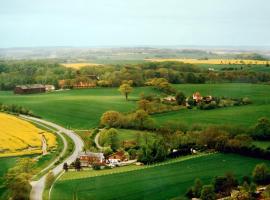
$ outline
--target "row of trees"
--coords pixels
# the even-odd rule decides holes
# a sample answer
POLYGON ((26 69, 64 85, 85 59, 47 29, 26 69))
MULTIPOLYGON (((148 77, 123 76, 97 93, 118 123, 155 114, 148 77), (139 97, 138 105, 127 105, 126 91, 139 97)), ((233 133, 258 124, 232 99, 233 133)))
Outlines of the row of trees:
POLYGON ((41 61, 0 61, 0 90, 8 90, 13 89, 15 85, 40 83, 41 84, 52 84, 59 88, 59 80, 67 80, 66 83, 79 82, 81 81, 92 82, 88 77, 90 75, 95 75, 99 78, 95 82, 96 85, 103 87, 117 87, 121 85, 124 80, 132 80, 134 86, 143 86, 148 80, 155 79, 164 79, 171 83, 177 84, 182 83, 194 83, 217 82, 266 82, 270 81, 270 74, 262 72, 253 72, 244 70, 238 71, 210 71, 195 65, 176 62, 155 62, 138 64, 120 65, 93 66, 89 66, 79 69, 67 68, 54 61, 45 60, 41 61))
POLYGON ((0 111, 3 112, 13 113, 17 114, 21 114, 25 115, 34 116, 33 112, 30 110, 24 107, 13 104, 7 105, 9 104, 4 104, 0 103, 0 111))

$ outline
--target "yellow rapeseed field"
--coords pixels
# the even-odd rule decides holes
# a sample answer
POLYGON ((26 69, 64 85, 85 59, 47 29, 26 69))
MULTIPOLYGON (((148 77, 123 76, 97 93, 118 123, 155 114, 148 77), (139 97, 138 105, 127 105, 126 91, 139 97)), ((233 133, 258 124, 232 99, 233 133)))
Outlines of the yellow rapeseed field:
POLYGON ((155 62, 175 61, 180 62, 181 62, 193 64, 256 64, 260 65, 261 64, 267 64, 267 61, 255 60, 246 60, 228 59, 210 59, 206 60, 194 59, 169 59, 163 58, 159 59, 153 58, 155 59, 145 59, 146 61, 155 62))
POLYGON ((99 66, 102 64, 92 63, 63 63, 62 65, 68 68, 80 69, 81 68, 87 66, 99 66))
POLYGON ((48 149, 52 148, 56 146, 56 138, 54 134, 44 131, 36 127, 30 123, 26 121, 20 119, 14 116, 2 113, 0 113, 0 157, 6 156, 25 155, 39 153, 41 153, 42 143, 42 134, 46 138, 47 144, 48 149))

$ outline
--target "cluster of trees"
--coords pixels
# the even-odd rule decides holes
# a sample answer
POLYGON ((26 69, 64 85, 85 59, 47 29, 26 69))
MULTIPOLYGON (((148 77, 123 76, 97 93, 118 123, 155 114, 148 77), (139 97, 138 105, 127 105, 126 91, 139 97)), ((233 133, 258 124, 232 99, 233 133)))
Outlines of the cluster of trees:
POLYGON ((108 130, 101 133, 103 134, 100 134, 99 141, 100 145, 107 148, 105 152, 107 152, 104 154, 109 154, 113 151, 117 151, 120 146, 119 137, 119 135, 116 129, 112 128, 111 128, 108 130))
POLYGON ((0 90, 12 90, 16 85, 31 84, 39 83, 42 84, 52 84, 58 87, 58 80, 64 79, 75 78, 76 76, 76 71, 72 69, 68 69, 54 61, 43 60, 45 61, 0 61, 0 90))
POLYGON ((16 200, 28 200, 29 198, 30 193, 31 189, 30 180, 33 174, 33 172, 34 160, 29 158, 22 158, 17 161, 15 167, 9 169, 4 178, 5 182, 5 186, 8 190, 8 195, 11 199, 16 200))
POLYGON ((155 95, 141 95, 141 99, 137 102, 139 111, 140 110, 143 110, 149 114, 159 113, 171 111, 175 111, 180 109, 180 107, 177 103, 163 102, 162 102, 161 98, 155 95))
MULTIPOLYGON (((147 112, 141 109, 129 114, 123 114, 116 111, 109 111, 104 113, 101 118, 101 125, 108 128, 128 128, 154 131, 158 136, 156 142, 140 144, 136 148, 136 150, 140 149, 140 160, 145 163, 151 163, 166 159, 168 157, 174 157, 191 153, 191 149, 202 150, 200 151, 209 150, 213 150, 226 153, 235 153, 248 156, 266 159, 270 159, 270 147, 267 149, 263 149, 253 145, 253 139, 262 139, 269 138, 270 132, 270 124, 269 120, 265 118, 259 119, 257 124, 253 127, 248 128, 244 128, 236 126, 206 126, 195 125, 190 127, 183 123, 179 122, 168 122, 161 125, 157 123, 149 116, 147 112), (160 137, 163 142, 159 141, 160 137)), ((114 140, 112 136, 117 134, 113 134, 108 136, 110 144, 114 140)), ((118 148, 116 144, 114 148, 118 148)))
POLYGON ((207 73, 205 77, 208 83, 209 82, 213 83, 226 82, 232 82, 249 83, 270 82, 270 74, 265 72, 261 72, 245 71, 229 71, 213 72, 211 71, 207 73))
POLYGON ((270 140, 270 122, 268 118, 262 117, 264 118, 260 118, 255 126, 251 131, 251 134, 254 139, 263 140, 270 140))
POLYGON ((176 91, 170 84, 167 79, 163 78, 152 78, 154 79, 149 79, 145 84, 149 86, 152 86, 158 90, 167 94, 175 94, 176 92, 176 91))
MULTIPOLYGON (((266 164, 262 163, 255 166, 252 174, 252 178, 248 176, 243 176, 240 184, 233 174, 228 173, 223 176, 217 176, 213 178, 212 182, 208 185, 204 185, 200 179, 196 179, 194 182, 194 185, 187 190, 186 195, 189 199, 195 198, 199 198, 203 200, 213 200, 222 198, 230 196, 230 200, 250 200, 258 198, 258 193, 256 193, 257 185, 265 185, 270 184, 270 169, 266 164), (232 190, 236 191, 232 195, 232 190)), ((266 198, 270 195, 269 191, 270 187, 268 186, 262 194, 262 196, 266 198)))
POLYGON ((101 117, 100 125, 107 128, 125 128, 142 129, 146 129, 147 126, 149 130, 152 127, 154 127, 154 123, 152 118, 150 117, 148 113, 143 110, 137 110, 136 112, 128 114, 123 114, 119 112, 115 111, 108 111, 104 113, 101 117))
POLYGON ((5 104, 0 103, 0 111, 3 112, 11 113, 20 114, 32 116, 34 116, 33 112, 30 110, 24 107, 12 104, 11 105, 5 104))
POLYGON ((254 72, 242 70, 240 71, 233 71, 229 70, 225 71, 209 71, 195 65, 178 62, 155 62, 136 64, 96 66, 88 66, 78 69, 67 68, 54 61, 46 60, 39 61, 0 61, 0 90, 12 90, 16 85, 25 84, 32 84, 36 83, 45 84, 52 84, 59 88, 59 80, 66 80, 65 84, 72 86, 74 83, 83 81, 87 83, 93 81, 89 77, 89 75, 94 75, 99 78, 93 83, 102 87, 119 87, 124 80, 132 80, 134 86, 143 86, 145 83, 155 79, 162 80, 162 84, 158 86, 168 92, 172 92, 165 80, 169 83, 177 84, 182 83, 194 83, 217 82, 266 82, 270 81, 270 74, 262 72, 254 72))

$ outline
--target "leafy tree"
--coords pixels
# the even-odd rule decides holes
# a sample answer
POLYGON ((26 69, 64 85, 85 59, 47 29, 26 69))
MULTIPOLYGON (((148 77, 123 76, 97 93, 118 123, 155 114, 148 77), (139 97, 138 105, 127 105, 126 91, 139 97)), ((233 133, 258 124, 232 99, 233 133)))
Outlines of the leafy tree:
POLYGON ((266 184, 270 183, 270 171, 268 167, 265 163, 260 164, 256 165, 253 171, 253 178, 256 183, 261 184, 266 184))
POLYGON ((81 169, 81 163, 79 158, 77 158, 74 163, 74 166, 77 171, 80 171, 81 169))
POLYGON ((121 121, 121 114, 119 112, 115 111, 108 111, 104 113, 103 114, 101 118, 101 124, 109 127, 118 127, 120 125, 121 121))
POLYGON ((7 184, 6 185, 10 193, 12 199, 15 200, 27 200, 29 199, 29 195, 31 190, 31 186, 29 182, 30 178, 30 175, 26 173, 20 173, 15 176, 12 181, 7 184))
POLYGON ((139 122, 139 127, 142 128, 143 128, 144 124, 144 122, 149 116, 147 112, 143 110, 137 110, 134 115, 134 120, 139 122))
POLYGON ((216 195, 214 191, 214 187, 211 185, 206 185, 202 187, 201 196, 200 195, 201 200, 214 200, 216 199, 216 195))
POLYGON ((147 112, 149 109, 149 107, 151 103, 149 100, 143 99, 138 101, 138 105, 139 109, 141 109, 147 112))
POLYGON ((16 166, 10 169, 9 169, 4 179, 5 181, 5 185, 9 192, 12 199, 19 200, 27 200, 29 199, 29 195, 31 188, 31 186, 29 182, 32 175, 33 171, 34 160, 29 158, 21 158, 21 159, 17 161, 16 166))
POLYGON ((200 179, 196 179, 194 183, 194 185, 192 189, 193 191, 194 197, 199 198, 200 197, 203 185, 201 180, 200 179))
POLYGON ((178 105, 184 105, 186 101, 186 97, 184 93, 182 92, 178 92, 176 95, 176 100, 178 105))
POLYGON ((253 134, 252 134, 254 138, 259 139, 270 139, 270 123, 269 119, 268 119, 264 117, 258 120, 258 122, 254 128, 253 134))
POLYGON ((126 100, 128 100, 128 95, 132 92, 133 88, 129 85, 131 84, 125 83, 124 83, 119 87, 119 91, 123 94, 125 95, 126 100))
POLYGON ((116 151, 119 147, 119 142, 118 131, 116 129, 112 128, 108 130, 107 131, 100 135, 100 141, 103 146, 110 147, 112 151, 116 151))
POLYGON ((138 160, 143 163, 148 164, 165 160, 168 153, 168 149, 164 141, 165 140, 159 139, 152 144, 147 144, 142 146, 139 152, 138 160))
POLYGON ((63 168, 65 171, 66 173, 68 170, 68 164, 66 162, 63 164, 63 168))

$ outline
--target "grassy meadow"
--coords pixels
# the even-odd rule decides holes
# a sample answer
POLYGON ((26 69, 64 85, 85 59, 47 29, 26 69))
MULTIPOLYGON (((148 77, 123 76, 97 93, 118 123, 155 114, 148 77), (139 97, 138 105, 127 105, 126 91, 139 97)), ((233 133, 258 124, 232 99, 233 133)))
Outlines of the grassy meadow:
POLYGON ((250 98, 253 103, 249 105, 241 106, 236 106, 232 107, 222 108, 211 110, 184 109, 176 112, 171 112, 159 114, 154 115, 154 119, 161 123, 172 120, 176 120, 181 121, 189 125, 196 124, 229 124, 246 126, 250 126, 256 123, 257 119, 264 116, 270 118, 270 86, 268 85, 251 84, 237 83, 229 83, 225 84, 189 84, 175 85, 176 90, 184 92, 188 96, 193 94, 194 92, 199 91, 203 95, 210 95, 220 97, 246 97, 250 98))
MULTIPOLYGON (((76 173, 70 172, 66 173, 55 185, 52 191, 52 199, 59 199, 66 200, 74 198, 79 199, 94 199, 98 200, 117 199, 153 199, 158 200, 169 199, 178 196, 184 196, 187 189, 189 187, 193 184, 195 178, 200 178, 206 184, 210 182, 214 176, 221 175, 228 172, 233 172, 238 179, 245 175, 250 175, 255 165, 262 162, 270 164, 270 161, 263 160, 236 155, 228 154, 212 154, 210 155, 189 159, 173 163, 139 170, 135 169, 133 171, 111 174, 100 176, 81 178, 80 173, 78 173, 79 177, 76 177, 76 173)), ((88 172, 81 172, 83 173, 96 173, 90 171, 88 172)))
POLYGON ((97 88, 93 89, 84 89, 63 91, 43 94, 21 95, 15 95, 11 92, 6 92, 0 91, 0 102, 3 103, 20 105, 29 108, 37 115, 43 118, 57 123, 66 127, 70 127, 76 129, 82 129, 96 127, 99 123, 100 118, 103 113, 109 110, 115 110, 123 112, 128 112, 135 109, 137 105, 134 99, 139 97, 140 93, 145 92, 143 93, 155 92, 150 88, 136 88, 130 96, 130 101, 126 101, 123 95, 121 95, 117 88, 97 88))
MULTIPOLYGON (((103 88, 87 89, 63 91, 43 94, 23 95, 15 95, 11 92, 0 91, 0 102, 10 104, 17 104, 31 109, 35 114, 40 116, 45 119, 52 121, 69 128, 78 129, 86 129, 95 127, 99 124, 99 120, 102 114, 109 110, 115 110, 123 112, 129 112, 136 109, 136 101, 141 93, 156 93, 156 91, 150 87, 135 88, 133 92, 130 96, 130 101, 126 101, 124 97, 120 93, 117 88, 103 88)), ((165 121, 176 120, 181 121, 190 125, 194 123, 209 124, 237 124, 245 126, 249 126, 255 124, 258 118, 265 116, 270 117, 270 85, 238 83, 227 83, 225 84, 179 84, 174 86, 178 91, 182 91, 187 95, 192 95, 193 92, 199 91, 202 95, 206 95, 232 97, 249 97, 253 102, 251 105, 230 107, 211 110, 194 110, 183 109, 179 111, 165 113, 153 115, 154 119, 161 123, 165 121)))

